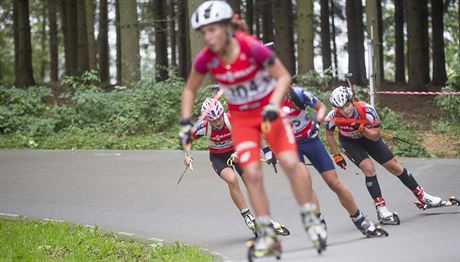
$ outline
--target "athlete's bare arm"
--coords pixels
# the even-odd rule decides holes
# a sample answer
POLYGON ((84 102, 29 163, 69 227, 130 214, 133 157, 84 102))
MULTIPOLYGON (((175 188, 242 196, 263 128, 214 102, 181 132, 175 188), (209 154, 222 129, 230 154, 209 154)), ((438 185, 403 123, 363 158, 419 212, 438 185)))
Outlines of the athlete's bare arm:
POLYGON ((337 142, 334 136, 334 130, 326 130, 326 132, 325 137, 328 144, 331 149, 333 155, 335 155, 339 154, 339 150, 337 142))
POLYGON ((373 141, 377 141, 380 137, 380 129, 378 128, 364 128, 364 130, 361 134, 368 139, 373 141))
POLYGON ((313 108, 317 113, 316 114, 316 118, 315 120, 320 122, 324 121, 326 113, 327 113, 327 109, 325 105, 320 101, 318 100, 313 108))
POLYGON ((271 103, 280 104, 283 100, 291 83, 292 78, 291 77, 291 76, 287 70, 278 58, 275 58, 275 60, 272 66, 268 67, 267 71, 276 81, 276 86, 270 100, 271 103))
POLYGON ((203 82, 205 77, 205 75, 201 74, 198 72, 193 68, 192 69, 186 83, 182 96, 182 118, 187 119, 191 118, 192 116, 193 107, 196 94, 197 91, 203 82))

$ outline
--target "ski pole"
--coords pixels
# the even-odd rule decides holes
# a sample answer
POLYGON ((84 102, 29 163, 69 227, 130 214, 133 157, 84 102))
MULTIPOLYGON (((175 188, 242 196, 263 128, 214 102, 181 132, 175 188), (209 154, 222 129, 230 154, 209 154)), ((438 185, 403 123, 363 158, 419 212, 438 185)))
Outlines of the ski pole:
POLYGON ((380 129, 380 134, 390 139, 396 140, 412 145, 416 145, 415 143, 409 142, 409 141, 398 137, 390 134, 381 130, 380 129))
MULTIPOLYGON (((262 162, 266 162, 266 159, 261 158, 260 161, 262 162)), ((312 166, 312 164, 310 163, 305 163, 306 166, 312 166)), ((280 162, 279 161, 278 159, 276 163, 280 162)))
MULTIPOLYGON (((183 145, 185 158, 191 158, 191 143, 183 145)), ((178 181, 177 180, 177 185, 179 185, 179 184, 186 173, 188 169, 193 170, 193 163, 192 165, 193 160, 191 161, 189 165, 186 166, 178 181)))

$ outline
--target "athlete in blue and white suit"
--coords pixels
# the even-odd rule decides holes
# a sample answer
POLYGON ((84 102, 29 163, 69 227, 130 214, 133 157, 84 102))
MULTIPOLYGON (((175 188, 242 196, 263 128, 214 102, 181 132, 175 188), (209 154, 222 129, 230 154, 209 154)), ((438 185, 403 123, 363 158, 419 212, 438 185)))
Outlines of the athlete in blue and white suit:
POLYGON ((333 163, 323 144, 319 138, 320 122, 324 120, 327 110, 324 104, 309 92, 299 87, 292 87, 289 91, 288 95, 283 104, 283 110, 290 118, 298 148, 298 153, 300 161, 304 162, 304 156, 307 157, 315 168, 321 175, 332 191, 336 193, 343 207, 346 209, 355 225, 363 234, 371 236, 381 236, 374 223, 366 218, 363 212, 359 210, 349 189, 339 178, 333 163), (309 118, 305 109, 308 107, 312 108, 315 112, 313 120, 309 118))

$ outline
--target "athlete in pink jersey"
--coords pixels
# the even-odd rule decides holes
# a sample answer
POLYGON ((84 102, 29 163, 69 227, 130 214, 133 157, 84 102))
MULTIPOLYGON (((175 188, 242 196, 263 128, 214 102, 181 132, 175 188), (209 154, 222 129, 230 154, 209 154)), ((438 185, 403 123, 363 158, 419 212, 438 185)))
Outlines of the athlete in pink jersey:
POLYGON ((278 158, 282 167, 289 178, 294 195, 300 207, 301 216, 306 230, 320 253, 325 247, 326 231, 316 215, 317 209, 313 202, 313 198, 310 175, 305 167, 298 161, 296 144, 289 121, 280 114, 280 105, 291 82, 291 76, 273 52, 254 37, 242 32, 234 32, 230 22, 233 17, 233 12, 230 6, 224 1, 204 1, 192 15, 191 20, 192 27, 199 31, 206 45, 196 57, 182 96, 182 117, 179 138, 181 145, 188 144, 191 140, 191 122, 192 110, 196 92, 202 83, 207 73, 210 73, 223 89, 231 116, 232 134, 236 149, 240 157, 240 164, 247 178, 247 186, 250 200, 257 217, 256 221, 258 234, 255 244, 255 256, 262 256, 274 254, 279 248, 279 243, 270 223, 270 216, 269 205, 263 183, 260 161, 260 141, 263 134, 278 158), (261 128, 263 121, 265 126, 264 133, 261 128))

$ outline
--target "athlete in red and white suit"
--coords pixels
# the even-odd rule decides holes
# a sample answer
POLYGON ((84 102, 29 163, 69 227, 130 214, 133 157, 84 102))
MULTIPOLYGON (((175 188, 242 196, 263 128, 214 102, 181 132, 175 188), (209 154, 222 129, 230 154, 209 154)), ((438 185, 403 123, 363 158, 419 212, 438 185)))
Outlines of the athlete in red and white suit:
POLYGON ((316 207, 313 203, 311 178, 306 168, 298 161, 296 144, 289 121, 280 114, 280 105, 291 82, 291 76, 271 49, 266 47, 253 36, 240 32, 234 32, 230 21, 234 13, 225 1, 206 1, 198 7, 192 15, 191 22, 194 29, 198 30, 206 45, 196 57, 190 74, 186 83, 182 98, 182 110, 181 131, 178 136, 182 145, 190 140, 187 130, 191 129, 191 123, 192 109, 196 93, 207 73, 211 74, 223 89, 228 108, 232 116, 233 139, 240 158, 240 164, 247 178, 247 186, 250 200, 256 214, 260 232, 255 244, 256 256, 262 256, 274 248, 276 238, 269 222, 270 215, 269 204, 263 183, 260 160, 260 142, 262 134, 261 126, 264 120, 269 123, 269 127, 263 135, 278 158, 283 169, 289 178, 294 195, 299 205, 305 227, 314 243, 321 243, 321 248, 325 247, 326 232, 316 215, 316 207))

